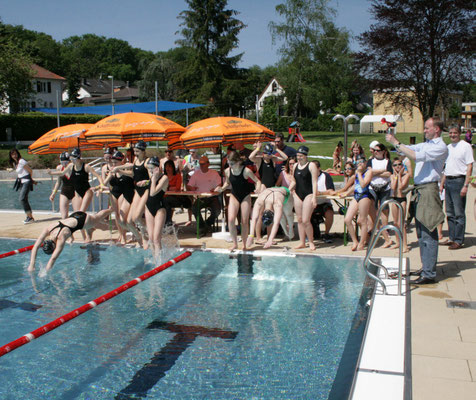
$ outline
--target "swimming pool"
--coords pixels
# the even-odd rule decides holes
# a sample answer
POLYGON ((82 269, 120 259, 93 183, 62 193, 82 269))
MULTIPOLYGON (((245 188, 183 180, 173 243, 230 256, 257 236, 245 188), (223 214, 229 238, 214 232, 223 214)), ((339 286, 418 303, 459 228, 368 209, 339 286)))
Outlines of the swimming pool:
MULTIPOLYGON (((39 180, 37 185, 34 186, 34 190, 29 193, 29 201, 34 213, 39 210, 52 211, 52 204, 49 199, 54 185, 51 180, 39 180)), ((23 210, 19 200, 19 192, 13 190, 14 181, 0 181, 0 209, 19 210, 23 210)), ((102 203, 102 209, 109 207, 108 206, 108 196, 105 195, 101 197, 102 203)), ((59 195, 57 194, 54 201, 54 209, 57 213, 59 210, 59 195)), ((94 195, 93 199, 96 212, 100 203, 100 199, 94 195)), ((92 206, 90 206, 89 211, 92 211, 92 206)))
MULTIPOLYGON (((252 398, 275 399, 346 399, 350 390, 366 322, 367 302, 372 290, 363 273, 360 259, 347 257, 284 256, 256 257, 241 254, 231 258, 226 254, 197 251, 189 258, 44 336, 0 358, 0 398, 42 398, 117 399, 146 397, 150 399, 237 399, 252 398)), ((155 267, 142 251, 114 247, 92 246, 88 249, 73 245, 66 248, 51 273, 45 278, 32 278, 25 271, 29 254, 0 260, 0 345, 5 344, 155 267)), ((25 240, 0 240, 0 253, 32 243, 25 240)), ((39 264, 44 266, 48 258, 40 253, 39 264)))

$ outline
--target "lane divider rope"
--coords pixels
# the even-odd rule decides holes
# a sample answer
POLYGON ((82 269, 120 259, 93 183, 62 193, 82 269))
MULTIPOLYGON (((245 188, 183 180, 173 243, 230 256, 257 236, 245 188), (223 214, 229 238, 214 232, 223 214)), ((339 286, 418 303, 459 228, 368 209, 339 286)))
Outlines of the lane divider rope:
POLYGON ((67 322, 88 311, 100 304, 107 301, 121 293, 159 273, 192 255, 191 251, 187 251, 167 262, 157 267, 136 278, 101 296, 96 299, 89 302, 35 330, 7 344, 0 347, 0 357, 8 353, 53 330, 67 322))
POLYGON ((6 253, 0 254, 0 259, 18 254, 29 251, 33 249, 34 245, 31 245, 26 247, 11 251, 6 253))

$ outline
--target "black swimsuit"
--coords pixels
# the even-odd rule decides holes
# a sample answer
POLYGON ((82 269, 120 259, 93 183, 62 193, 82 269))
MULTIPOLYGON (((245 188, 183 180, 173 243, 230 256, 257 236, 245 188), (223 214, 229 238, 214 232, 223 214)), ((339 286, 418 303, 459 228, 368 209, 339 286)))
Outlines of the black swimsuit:
POLYGON ((229 178, 230 183, 232 187, 231 194, 237 199, 240 204, 247 196, 254 191, 254 186, 250 183, 249 183, 248 179, 244 177, 244 171, 246 167, 243 167, 239 175, 233 175, 231 167, 229 173, 230 173, 229 178))
POLYGON ((145 192, 149 189, 150 184, 142 187, 138 187, 137 184, 138 182, 146 180, 149 180, 149 175, 147 169, 145 166, 146 159, 142 164, 138 165, 134 164, 133 167, 133 179, 135 186, 135 190, 139 195, 141 198, 145 192))
POLYGON ((78 221, 75 227, 71 227, 64 224, 60 221, 58 221, 58 224, 54 228, 50 230, 50 235, 53 230, 60 228, 56 236, 56 238, 58 237, 60 233, 63 228, 68 228, 72 234, 77 231, 83 229, 87 215, 85 212, 80 211, 76 211, 71 214, 68 218, 74 218, 78 221))
POLYGON ((73 165, 72 172, 70 178, 72 186, 73 186, 75 191, 80 197, 84 197, 85 193, 90 189, 89 178, 89 174, 85 170, 85 165, 84 162, 81 168, 78 172, 73 165))
POLYGON ((295 191, 298 197, 303 201, 308 195, 313 193, 312 188, 312 175, 309 169, 309 161, 304 168, 300 169, 298 163, 296 166, 294 172, 294 176, 296 183, 296 187, 295 191))
POLYGON ((65 176, 61 176, 61 181, 62 183, 61 190, 60 194, 65 196, 68 200, 72 200, 75 195, 75 191, 71 178, 64 175, 65 176))
POLYGON ((164 202, 163 200, 165 192, 162 190, 153 196, 149 196, 146 203, 146 206, 150 213, 155 217, 157 213, 158 209, 165 208, 164 202))
POLYGON ((261 179, 262 184, 267 188, 269 188, 275 186, 277 180, 276 177, 275 171, 275 167, 272 161, 268 163, 266 163, 263 159, 262 161, 259 170, 259 175, 261 179))
POLYGON ((131 204, 134 194, 134 183, 133 178, 125 175, 120 175, 118 178, 115 174, 110 180, 111 190, 111 194, 117 199, 122 195, 127 202, 131 204))

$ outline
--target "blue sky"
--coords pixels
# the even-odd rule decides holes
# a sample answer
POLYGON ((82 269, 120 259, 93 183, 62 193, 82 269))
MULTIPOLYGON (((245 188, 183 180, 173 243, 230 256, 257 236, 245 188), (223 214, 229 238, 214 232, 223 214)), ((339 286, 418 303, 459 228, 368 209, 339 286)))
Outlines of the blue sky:
MULTIPOLYGON (((59 41, 70 36, 92 33, 102 36, 117 38, 129 42, 132 46, 156 52, 167 50, 175 46, 174 42, 181 36, 174 34, 180 29, 177 15, 188 7, 184 0, 73 0, 0 0, 0 18, 4 23, 23 26, 28 29, 46 33, 59 41)), ((279 21, 274 7, 283 0, 228 0, 228 7, 241 13, 237 17, 248 26, 239 34, 240 44, 239 51, 244 53, 240 67, 248 67, 255 64, 263 67, 278 62, 278 45, 273 45, 268 27, 269 21, 279 21)), ((368 10, 371 3, 367 0, 331 0, 331 4, 337 11, 336 22, 338 26, 345 27, 353 34, 357 35, 368 29, 372 21, 368 10)), ((357 44, 353 41, 352 48, 357 50, 357 44)))

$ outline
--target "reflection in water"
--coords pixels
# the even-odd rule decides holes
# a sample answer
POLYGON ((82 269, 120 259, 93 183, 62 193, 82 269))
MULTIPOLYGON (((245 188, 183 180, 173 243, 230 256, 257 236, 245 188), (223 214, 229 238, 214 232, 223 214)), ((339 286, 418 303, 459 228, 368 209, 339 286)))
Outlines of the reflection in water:
POLYGON ((105 251, 106 249, 100 246, 100 245, 96 243, 93 243, 82 246, 81 245, 81 249, 86 249, 87 251, 87 260, 88 264, 93 265, 98 265, 100 262, 100 251, 105 251))
POLYGON ((24 303, 26 302, 19 303, 5 299, 0 299, 0 311, 7 308, 19 308, 25 311, 34 312, 43 306, 30 303, 24 303))
POLYGON ((253 256, 248 254, 238 254, 237 256, 238 270, 237 269, 238 274, 242 274, 253 275, 253 256))

